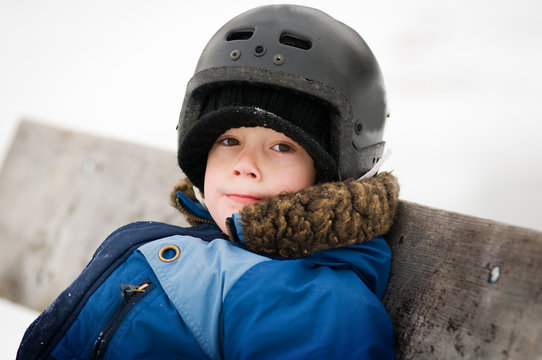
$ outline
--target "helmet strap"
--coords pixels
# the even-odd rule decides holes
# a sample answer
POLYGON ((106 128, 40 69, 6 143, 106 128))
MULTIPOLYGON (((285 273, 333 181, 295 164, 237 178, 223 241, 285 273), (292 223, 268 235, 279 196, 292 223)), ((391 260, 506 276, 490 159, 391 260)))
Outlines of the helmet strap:
POLYGON ((374 165, 368 172, 361 176, 358 180, 359 181, 370 178, 376 175, 383 164, 390 156, 391 154, 391 150, 387 149, 383 155, 374 165))

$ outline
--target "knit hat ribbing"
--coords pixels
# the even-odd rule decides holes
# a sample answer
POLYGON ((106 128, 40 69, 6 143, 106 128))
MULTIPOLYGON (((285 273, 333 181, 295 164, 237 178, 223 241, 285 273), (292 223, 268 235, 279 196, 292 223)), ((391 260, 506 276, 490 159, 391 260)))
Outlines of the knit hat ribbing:
POLYGON ((260 126, 273 129, 286 135, 301 145, 313 159, 317 173, 319 182, 332 180, 336 179, 337 169, 336 164, 329 152, 329 115, 325 106, 317 101, 302 95, 268 87, 259 87, 252 85, 238 85, 219 88, 209 93, 203 107, 199 118, 185 133, 179 147, 178 160, 181 167, 185 173, 198 188, 203 189, 207 156, 216 138, 231 128, 260 126))
MULTIPOLYGON (((325 108, 319 103, 311 99, 283 91, 267 88, 260 88, 252 86, 235 86, 229 87, 221 88, 209 95, 202 111, 202 117, 209 113, 229 107, 252 107, 261 109, 269 112, 288 121, 292 124, 300 128, 313 138, 328 152, 329 146, 329 117, 325 108)), ((280 129, 275 129, 280 132, 280 129)))

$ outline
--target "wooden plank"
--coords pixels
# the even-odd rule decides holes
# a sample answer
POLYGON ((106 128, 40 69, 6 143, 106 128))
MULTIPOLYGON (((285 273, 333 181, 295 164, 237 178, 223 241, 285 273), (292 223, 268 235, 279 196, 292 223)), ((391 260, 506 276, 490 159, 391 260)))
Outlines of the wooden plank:
POLYGON ((384 302, 395 325, 398 359, 542 359, 542 233, 512 226, 444 211, 402 201, 399 207, 396 222, 388 238, 393 254, 391 279, 384 302))
POLYGON ((0 175, 0 253, 4 255, 0 265, 0 296, 39 310, 46 306, 70 283, 86 264, 96 247, 116 228, 133 221, 142 220, 162 221, 187 226, 183 216, 169 205, 169 193, 175 183, 183 176, 176 163, 175 153, 124 142, 59 129, 32 122, 25 121, 20 124, 0 175))

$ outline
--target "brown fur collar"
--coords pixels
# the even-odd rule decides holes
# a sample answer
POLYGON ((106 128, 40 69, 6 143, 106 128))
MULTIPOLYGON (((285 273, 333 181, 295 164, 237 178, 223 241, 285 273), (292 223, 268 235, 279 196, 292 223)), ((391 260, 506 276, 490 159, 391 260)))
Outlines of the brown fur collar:
MULTIPOLYGON (((246 249, 261 254, 279 254, 285 257, 301 257, 323 250, 361 243, 388 232, 392 224, 398 202, 399 185, 395 176, 386 172, 362 181, 352 180, 319 184, 303 189, 296 193, 284 193, 247 206, 242 211, 242 222, 246 249)), ((188 196, 195 199, 191 185, 187 179, 183 179, 175 188, 171 195, 174 206, 186 214, 177 200, 176 192, 180 190, 188 196)), ((187 216, 192 225, 202 221, 187 216)))

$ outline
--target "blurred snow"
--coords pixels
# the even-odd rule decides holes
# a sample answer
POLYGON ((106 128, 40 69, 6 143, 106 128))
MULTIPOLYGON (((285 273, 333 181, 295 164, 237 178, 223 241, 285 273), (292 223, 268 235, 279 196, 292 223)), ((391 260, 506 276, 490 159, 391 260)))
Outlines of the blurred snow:
POLYGON ((18 347, 21 340, 26 329, 37 316, 38 312, 14 303, 0 297, 0 317, 2 326, 0 326, 0 359, 15 359, 18 347))
MULTIPOLYGON (((542 22, 540 18, 542 3, 534 0, 479 0, 435 1, 427 0, 367 2, 300 0, 295 2, 319 8, 356 29, 367 41, 380 62, 386 82, 391 113, 385 136, 393 153, 383 169, 393 170, 400 180, 402 198, 427 205, 542 230, 538 206, 542 200, 542 145, 541 136, 542 104, 539 100, 542 91, 542 22)), ((0 163, 4 157, 20 118, 29 118, 50 124, 174 150, 176 145, 176 124, 186 85, 191 76, 198 57, 208 39, 226 21, 245 10, 269 2, 244 0, 235 2, 207 1, 198 2, 125 0, 106 1, 58 0, 0 0, 0 163)))

